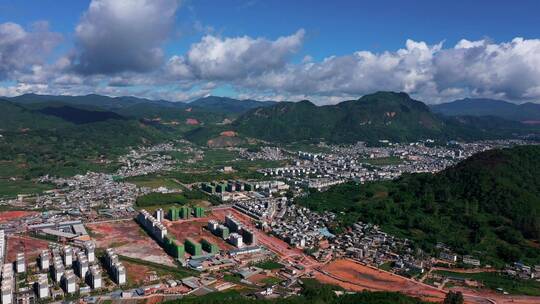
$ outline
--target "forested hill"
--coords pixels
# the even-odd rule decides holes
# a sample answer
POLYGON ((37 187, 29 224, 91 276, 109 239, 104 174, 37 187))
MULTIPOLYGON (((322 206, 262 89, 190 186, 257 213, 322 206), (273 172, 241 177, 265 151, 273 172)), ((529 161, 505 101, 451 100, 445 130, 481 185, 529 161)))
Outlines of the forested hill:
POLYGON ((130 119, 109 111, 99 110, 88 110, 71 106, 60 106, 32 107, 0 99, 0 161, 4 168, 16 168, 22 177, 29 178, 46 174, 57 175, 71 175, 89 170, 100 170, 103 157, 113 159, 120 154, 125 153, 127 148, 163 141, 174 136, 167 126, 146 125, 135 119, 130 119))
POLYGON ((235 123, 236 128, 241 134, 272 141, 287 141, 321 139, 336 142, 354 142, 358 140, 370 140, 387 139, 407 141, 425 137, 437 136, 443 127, 443 123, 429 111, 428 107, 421 102, 412 99, 405 93, 380 92, 364 96, 358 100, 345 101, 335 105, 323 106, 319 107, 308 101, 302 101, 297 103, 283 102, 270 107, 255 109, 241 116, 235 123))
POLYGON ((522 146, 509 149, 487 151, 473 156, 453 167, 434 175, 428 174, 407 174, 394 181, 370 183, 365 185, 349 184, 340 185, 332 188, 328 192, 313 193, 299 202, 315 210, 330 210, 342 213, 339 225, 348 226, 359 219, 380 224, 389 232, 413 239, 428 250, 433 250, 436 242, 444 242, 456 249, 460 254, 476 253, 485 261, 496 263, 522 260, 540 263, 540 252, 537 247, 540 236, 540 168, 540 146, 522 146))
POLYGON ((249 111, 238 118, 233 125, 235 129, 240 134, 249 137, 278 142, 307 141, 325 141, 335 143, 353 143, 358 141, 375 142, 382 139, 404 142, 430 138, 444 140, 454 139, 465 140, 470 140, 494 138, 507 138, 539 131, 533 127, 499 118, 465 117, 445 117, 434 114, 424 103, 413 99, 405 93, 385 92, 379 92, 372 94, 366 95, 357 100, 345 101, 335 105, 317 106, 307 100, 295 103, 291 102, 282 102, 269 107, 259 108, 249 111))
POLYGON ((187 105, 213 112, 230 113, 243 113, 249 110, 254 109, 260 107, 266 107, 274 105, 277 102, 269 101, 245 100, 241 100, 225 97, 212 96, 208 96, 194 100, 187 105))
POLYGON ((435 105, 431 105, 432 112, 439 113, 449 116, 493 116, 505 119, 519 121, 532 121, 530 122, 540 121, 540 104, 535 103, 515 104, 507 101, 488 99, 478 99, 464 98, 466 99, 456 100, 452 102, 435 105))

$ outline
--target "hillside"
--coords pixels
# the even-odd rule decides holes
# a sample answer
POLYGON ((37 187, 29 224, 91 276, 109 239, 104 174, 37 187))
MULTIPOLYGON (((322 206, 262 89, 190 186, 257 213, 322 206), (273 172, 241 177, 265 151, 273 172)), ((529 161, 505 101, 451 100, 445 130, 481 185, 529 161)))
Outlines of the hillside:
POLYGON ((211 96, 201 98, 191 102, 187 105, 193 107, 208 110, 206 111, 225 113, 243 113, 249 110, 261 107, 266 107, 271 106, 276 103, 272 101, 259 101, 247 99, 245 100, 241 100, 225 97, 211 96))
POLYGON ((467 99, 456 100, 452 102, 430 106, 433 112, 449 116, 461 116, 465 115, 470 116, 493 116, 509 120, 518 121, 540 121, 540 104, 531 103, 527 103, 519 105, 505 101, 489 99, 475 99, 465 98, 467 99))
MULTIPOLYGON (((69 106, 56 106, 29 108, 7 101, 0 101, 0 158, 4 170, 17 172, 17 177, 29 178, 45 174, 55 174, 66 175, 83 172, 89 169, 96 170, 103 170, 110 165, 102 164, 99 160, 104 158, 113 159, 118 155, 124 153, 129 146, 136 146, 146 143, 157 142, 174 136, 173 131, 164 126, 157 126, 145 125, 135 119, 128 119, 112 112, 88 110, 69 106)), ((4 176, 0 171, 0 178, 7 178, 12 176, 4 176)))
POLYGON ((345 101, 336 105, 323 106, 319 107, 308 101, 302 101, 297 103, 283 102, 270 107, 258 108, 248 112, 237 119, 233 125, 241 135, 257 138, 269 141, 286 142, 297 141, 316 141, 323 140, 336 143, 350 143, 358 141, 376 142, 381 139, 387 139, 397 141, 411 141, 428 138, 445 140, 452 139, 461 139, 466 140, 514 136, 517 134, 529 132, 528 127, 519 123, 511 122, 500 119, 494 121, 471 117, 459 118, 446 118, 434 115, 424 103, 411 99, 406 93, 382 92, 363 96, 357 100, 345 101))
POLYGON ((6 100, 0 99, 0 130, 9 131, 27 129, 53 128, 60 126, 67 126, 66 122, 59 118, 51 116, 47 116, 6 100))
POLYGON ((437 242, 444 242, 462 254, 473 253, 480 255, 482 260, 492 263, 512 262, 522 260, 536 263, 540 262, 540 253, 537 248, 540 235, 540 146, 523 146, 509 149, 487 151, 473 156, 457 165, 435 175, 427 174, 409 174, 390 182, 379 182, 360 185, 352 183, 336 186, 325 192, 313 193, 298 202, 315 210, 330 210, 340 212, 340 219, 335 229, 350 225, 359 219, 379 224, 387 231, 414 240, 425 249, 433 251, 437 242))
POLYGON ((226 118, 230 120, 245 112, 255 108, 273 105, 272 101, 239 100, 225 97, 210 96, 198 99, 189 103, 181 102, 174 102, 163 100, 153 100, 128 96, 114 97, 92 94, 81 96, 52 95, 25 94, 20 96, 5 98, 5 100, 29 109, 34 109, 38 110, 49 107, 61 107, 65 106, 78 109, 83 109, 91 111, 102 111, 113 112, 119 115, 133 118, 151 120, 161 120, 185 125, 186 120, 196 121, 200 124, 209 124, 222 123, 226 118))
POLYGON ((99 107, 107 110, 118 109, 131 106, 138 104, 145 104, 149 103, 169 107, 176 107, 178 106, 183 107, 184 103, 174 103, 166 101, 155 101, 143 98, 139 98, 130 96, 114 97, 105 96, 96 94, 92 94, 80 96, 58 95, 25 94, 16 97, 4 98, 13 102, 25 105, 40 103, 60 103, 75 106, 80 106, 82 105, 99 107))
POLYGON ((127 119, 113 112, 103 111, 96 111, 81 109, 69 106, 62 106, 58 107, 46 107, 39 110, 39 113, 58 117, 66 121, 77 124, 81 124, 97 122, 109 120, 122 120, 127 119))

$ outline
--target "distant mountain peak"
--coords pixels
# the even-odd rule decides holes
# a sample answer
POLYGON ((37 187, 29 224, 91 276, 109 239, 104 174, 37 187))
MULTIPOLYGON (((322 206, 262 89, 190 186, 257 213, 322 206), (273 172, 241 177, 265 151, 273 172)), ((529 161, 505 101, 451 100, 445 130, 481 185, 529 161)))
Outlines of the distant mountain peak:
POLYGON ((519 105, 507 101, 501 100, 482 98, 465 98, 450 102, 431 106, 431 108, 434 112, 449 116, 492 116, 515 121, 536 121, 540 120, 540 104, 528 103, 519 105))
POLYGON ((249 110, 261 107, 265 107, 270 106, 276 103, 272 101, 260 101, 248 99, 240 100, 228 97, 210 96, 206 96, 193 101, 188 104, 194 107, 203 108, 210 111, 230 113, 243 113, 249 110))

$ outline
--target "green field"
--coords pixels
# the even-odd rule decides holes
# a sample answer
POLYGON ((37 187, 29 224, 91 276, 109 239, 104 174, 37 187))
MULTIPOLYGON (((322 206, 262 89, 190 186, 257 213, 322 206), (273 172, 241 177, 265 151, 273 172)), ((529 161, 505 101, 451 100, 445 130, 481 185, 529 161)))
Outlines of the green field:
POLYGON ((268 277, 261 280, 261 283, 263 283, 267 286, 277 285, 278 284, 282 282, 283 280, 279 278, 273 277, 268 277))
POLYGON ((273 260, 265 260, 267 261, 262 261, 254 264, 253 266, 261 268, 267 270, 273 270, 280 269, 284 267, 284 265, 273 260))
POLYGON ((178 161, 185 161, 191 158, 192 156, 191 154, 177 151, 170 151, 166 152, 161 153, 165 155, 170 155, 174 159, 178 161))
POLYGON ((518 295, 540 296, 540 283, 533 280, 523 280, 515 278, 502 274, 492 272, 474 273, 461 273, 446 271, 433 271, 435 273, 443 276, 474 280, 482 283, 486 287, 493 290, 500 288, 509 293, 518 295))
POLYGON ((0 178, 5 178, 22 176, 23 175, 25 171, 24 166, 25 168, 25 164, 21 162, 13 161, 0 161, 0 178))
POLYGON ((165 205, 181 205, 190 204, 195 205, 199 202, 204 201, 212 201, 212 197, 201 191, 197 189, 192 190, 186 190, 181 193, 166 193, 166 194, 154 192, 138 197, 136 203, 136 207, 142 208, 162 206, 165 205))
POLYGON ((140 187, 146 187, 154 189, 161 187, 165 187, 169 189, 185 189, 181 185, 176 182, 171 178, 161 176, 157 175, 146 175, 148 176, 143 176, 131 177, 124 180, 124 181, 135 184, 140 187))
POLYGON ((365 304, 425 304, 421 300, 398 293, 386 292, 370 292, 366 291, 358 293, 341 295, 340 297, 334 292, 343 290, 337 286, 321 284, 313 279, 302 279, 303 284, 302 289, 299 295, 284 298, 266 299, 256 299, 252 297, 247 297, 237 290, 222 292, 211 293, 203 296, 188 296, 166 303, 191 304, 354 304, 358 303, 365 304))
MULTIPOLYGON (((268 161, 258 160, 254 161, 244 160, 232 160, 229 156, 223 156, 229 160, 224 162, 204 161, 189 166, 185 165, 178 170, 167 173, 167 177, 174 179, 186 184, 234 179, 264 179, 263 175, 256 171, 263 168, 284 166, 285 162, 279 161, 268 161), (231 166, 235 172, 225 172, 220 171, 225 166, 231 166)), ((211 150, 213 155, 212 158, 216 159, 217 150, 211 150)))
POLYGON ((180 279, 185 278, 191 276, 196 276, 197 272, 187 268, 181 266, 173 267, 160 264, 138 259, 120 255, 119 257, 121 261, 126 261, 130 263, 146 266, 157 272, 157 274, 161 276, 164 275, 172 275, 176 279, 180 279))
POLYGON ((238 153, 234 151, 230 151, 225 149, 207 149, 204 153, 204 157, 202 162, 207 165, 221 165, 225 163, 230 162, 234 160, 238 157, 238 153))
POLYGON ((0 198, 8 198, 15 197, 19 194, 33 194, 40 193, 47 190, 54 189, 53 185, 39 183, 29 180, 17 180, 13 181, 5 179, 0 179, 0 198))

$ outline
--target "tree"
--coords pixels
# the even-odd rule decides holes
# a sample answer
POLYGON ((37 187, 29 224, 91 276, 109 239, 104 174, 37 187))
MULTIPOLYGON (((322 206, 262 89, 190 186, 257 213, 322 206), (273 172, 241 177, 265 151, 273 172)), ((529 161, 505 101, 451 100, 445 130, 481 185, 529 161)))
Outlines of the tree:
POLYGON ((463 304, 464 302, 463 294, 460 292, 458 292, 450 291, 446 296, 444 300, 443 304, 463 304))

